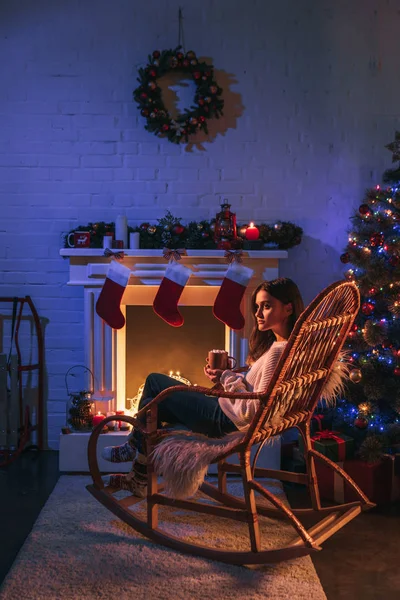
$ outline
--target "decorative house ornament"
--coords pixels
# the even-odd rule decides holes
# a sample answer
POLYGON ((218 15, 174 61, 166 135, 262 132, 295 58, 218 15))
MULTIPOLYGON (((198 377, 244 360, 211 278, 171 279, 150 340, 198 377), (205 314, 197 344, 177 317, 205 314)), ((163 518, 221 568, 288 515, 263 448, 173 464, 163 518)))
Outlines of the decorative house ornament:
POLYGON ((155 50, 148 58, 148 63, 145 68, 140 68, 138 80, 140 85, 134 90, 133 95, 142 115, 148 121, 144 128, 160 137, 166 137, 171 142, 179 144, 183 140, 187 143, 189 136, 201 131, 208 133, 207 121, 214 117, 219 118, 223 113, 224 100, 221 98, 222 90, 215 81, 213 66, 199 61, 194 51, 182 52, 180 45, 174 50, 155 50), (157 79, 171 71, 177 71, 191 75, 196 86, 196 90, 193 105, 175 119, 172 118, 163 101, 161 88, 157 85, 157 79))
POLYGON ((230 211, 230 204, 224 201, 221 206, 221 211, 216 216, 214 239, 217 244, 217 249, 223 249, 227 250, 231 248, 233 243, 236 241, 237 237, 236 214, 230 211))

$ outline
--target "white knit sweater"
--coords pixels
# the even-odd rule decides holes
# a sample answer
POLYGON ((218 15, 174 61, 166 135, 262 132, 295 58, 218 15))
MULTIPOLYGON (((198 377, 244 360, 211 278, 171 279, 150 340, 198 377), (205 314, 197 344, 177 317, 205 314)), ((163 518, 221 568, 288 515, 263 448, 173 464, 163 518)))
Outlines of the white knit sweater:
MULTIPOLYGON (((223 386, 225 391, 234 393, 245 392, 265 392, 277 364, 288 341, 274 342, 271 346, 251 367, 245 374, 241 373, 236 373, 230 370, 226 370, 222 373, 220 382, 223 386)), ((219 402, 221 409, 231 420, 239 430, 243 430, 247 429, 251 421, 259 406, 259 400, 233 399, 220 397, 219 402)))

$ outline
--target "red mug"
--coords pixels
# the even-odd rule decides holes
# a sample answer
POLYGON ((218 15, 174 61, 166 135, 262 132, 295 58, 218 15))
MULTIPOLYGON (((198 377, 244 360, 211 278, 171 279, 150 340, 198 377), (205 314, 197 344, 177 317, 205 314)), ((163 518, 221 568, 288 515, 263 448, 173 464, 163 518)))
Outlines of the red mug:
POLYGON ((228 355, 228 352, 221 350, 212 350, 208 352, 207 361, 209 368, 213 370, 218 369, 226 370, 227 369, 234 369, 237 363, 236 359, 228 355))
POLYGON ((67 240, 69 247, 80 248, 86 248, 90 246, 90 232, 86 231, 79 231, 68 234, 67 240), (70 240, 71 236, 73 236, 73 244, 70 240))

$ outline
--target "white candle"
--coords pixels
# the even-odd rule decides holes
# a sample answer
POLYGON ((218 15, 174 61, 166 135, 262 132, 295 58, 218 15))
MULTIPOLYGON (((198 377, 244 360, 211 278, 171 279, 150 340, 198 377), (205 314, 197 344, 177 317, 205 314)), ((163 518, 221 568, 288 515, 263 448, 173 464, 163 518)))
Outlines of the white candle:
POLYGON ((140 233, 138 232, 131 232, 129 235, 129 245, 130 249, 139 249, 140 245, 140 233))
MULTIPOLYGON (((107 427, 112 428, 114 428, 117 422, 115 421, 110 421, 107 423, 107 427)), ((115 416, 115 412, 107 412, 106 417, 115 416)))
POLYGON ((112 248, 112 244, 113 238, 111 235, 105 235, 103 238, 103 248, 107 248, 110 249, 112 248))
POLYGON ((123 240, 123 248, 128 248, 128 241, 127 234, 128 236, 127 221, 127 217, 124 215, 118 215, 115 224, 115 240, 123 240))

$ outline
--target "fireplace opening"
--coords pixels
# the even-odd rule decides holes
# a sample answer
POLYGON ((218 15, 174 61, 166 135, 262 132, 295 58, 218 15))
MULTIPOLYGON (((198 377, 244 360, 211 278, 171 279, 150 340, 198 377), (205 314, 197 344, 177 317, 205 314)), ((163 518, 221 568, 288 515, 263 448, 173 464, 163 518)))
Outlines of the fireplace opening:
POLYGON ((192 384, 208 387, 212 385, 203 372, 208 351, 215 348, 226 349, 226 326, 212 315, 212 306, 180 306, 179 310, 185 320, 182 327, 171 327, 155 314, 151 306, 126 305, 126 388, 127 408, 132 409, 132 399, 136 397, 148 374, 152 372, 159 372, 169 375, 178 373, 192 384))

